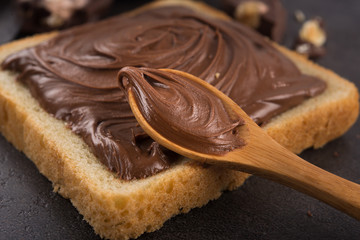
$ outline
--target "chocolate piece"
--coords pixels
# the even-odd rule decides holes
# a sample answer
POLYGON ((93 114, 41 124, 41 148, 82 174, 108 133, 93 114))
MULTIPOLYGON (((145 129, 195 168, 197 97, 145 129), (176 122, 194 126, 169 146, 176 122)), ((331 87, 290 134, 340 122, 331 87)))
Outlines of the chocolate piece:
POLYGON ((146 68, 124 67, 119 73, 119 83, 125 94, 127 94, 129 89, 133 94, 137 105, 142 115, 150 126, 157 132, 174 143, 197 152, 216 155, 222 155, 245 145, 244 140, 237 136, 237 128, 245 123, 243 119, 239 116, 228 112, 223 103, 216 95, 201 85, 181 75, 150 68, 146 68))
POLYGON ((326 50, 325 47, 322 46, 318 47, 313 44, 309 42, 303 41, 299 38, 298 38, 295 43, 293 49, 297 52, 311 59, 315 60, 325 55, 326 54, 326 50))
POLYGON ((299 32, 299 36, 294 43, 294 47, 295 51, 312 59, 316 59, 326 54, 326 50, 324 46, 326 39, 326 34, 323 21, 320 17, 316 17, 316 18, 306 21, 302 26, 299 32))
POLYGON ((307 98, 320 94, 327 85, 317 78, 301 74, 294 64, 272 46, 272 44, 251 29, 236 22, 207 17, 184 7, 169 6, 149 10, 133 15, 122 15, 100 22, 81 26, 61 32, 58 36, 34 47, 20 51, 8 57, 2 64, 3 68, 20 72, 18 80, 27 85, 31 93, 47 111, 59 119, 66 121, 74 132, 80 135, 91 148, 96 156, 112 171, 116 172, 122 179, 143 178, 170 167, 172 156, 149 137, 139 126, 131 111, 124 95, 118 87, 117 73, 122 67, 129 66, 178 69, 192 74, 212 84, 231 98, 259 124, 264 124, 273 117, 301 103, 307 98))
POLYGON ((239 21, 255 29, 262 34, 268 37, 277 42, 281 42, 285 32, 287 17, 287 13, 280 0, 223 0, 223 4, 225 9, 230 15, 235 17, 239 21))
POLYGON ((307 212, 307 216, 312 217, 313 217, 313 215, 309 209, 307 212))
POLYGON ((84 23, 98 20, 106 11, 110 6, 113 0, 103 0, 99 1, 95 0, 16 0, 18 13, 23 24, 21 31, 31 33, 44 32, 56 29, 63 29, 72 26, 84 23))

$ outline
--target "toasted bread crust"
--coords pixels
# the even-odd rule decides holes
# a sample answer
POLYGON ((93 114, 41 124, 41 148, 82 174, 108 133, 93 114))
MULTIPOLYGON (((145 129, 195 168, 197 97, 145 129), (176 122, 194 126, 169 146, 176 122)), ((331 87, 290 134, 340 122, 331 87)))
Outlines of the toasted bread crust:
MULTIPOLYGON (((159 229, 166 220, 179 213, 188 211, 192 208, 202 206, 211 200, 218 198, 225 189, 231 190, 241 185, 249 175, 245 173, 201 165, 186 159, 169 170, 145 179, 127 182, 118 179, 97 160, 84 142, 67 128, 63 122, 52 117, 41 108, 26 88, 15 81, 16 74, 6 71, 0 71, 0 131, 16 148, 23 152, 35 163, 38 168, 53 184, 54 190, 69 199, 100 236, 112 239, 121 239, 134 238, 145 232, 159 229)), ((305 73, 316 76, 327 82, 328 86, 324 93, 272 119, 264 128, 270 136, 296 154, 311 146, 318 148, 347 131, 355 121, 358 115, 358 91, 352 83, 290 51, 275 45, 305 73)), ((0 46, 0 62, 8 55, 24 48, 32 46, 56 35, 56 33, 50 33, 35 36, 0 46)), ((167 4, 181 4, 215 17, 226 18, 224 14, 202 4, 189 1, 157 1, 128 14, 167 4)))

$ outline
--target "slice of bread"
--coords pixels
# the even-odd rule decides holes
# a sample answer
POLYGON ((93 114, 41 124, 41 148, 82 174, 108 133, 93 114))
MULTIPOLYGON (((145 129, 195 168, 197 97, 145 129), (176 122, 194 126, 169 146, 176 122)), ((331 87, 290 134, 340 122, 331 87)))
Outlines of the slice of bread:
MULTIPOLYGON (((218 198, 224 190, 231 190, 241 185, 249 175, 244 173, 202 165, 186 159, 170 169, 146 179, 130 181, 121 181, 97 160, 83 141, 69 130, 62 121, 57 120, 43 110, 25 87, 15 81, 16 73, 0 71, 0 131, 18 149, 26 154, 36 165, 42 174, 52 181, 55 191, 68 198, 100 236, 112 239, 121 239, 134 238, 147 231, 153 231, 160 228, 166 220, 177 214, 205 204, 210 200, 218 198)), ((316 76, 324 80, 328 86, 324 93, 272 119, 264 128, 274 139, 295 153, 312 146, 316 148, 341 135, 354 123, 358 115, 358 91, 352 83, 290 51, 276 45, 276 47, 291 59, 304 73, 316 76)), ((0 63, 7 56, 12 53, 39 43, 56 35, 56 33, 49 33, 13 42, 0 47, 0 63)), ((158 1, 136 10, 128 14, 135 14, 139 11, 168 4, 182 4, 217 18, 227 18, 224 14, 202 4, 189 1, 158 1)))

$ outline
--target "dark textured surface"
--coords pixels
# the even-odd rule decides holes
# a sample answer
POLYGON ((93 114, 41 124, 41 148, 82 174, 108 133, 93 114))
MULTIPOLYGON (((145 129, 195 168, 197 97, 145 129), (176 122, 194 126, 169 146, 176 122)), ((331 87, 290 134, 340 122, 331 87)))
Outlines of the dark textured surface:
POLYGON ((12 40, 17 34, 20 28, 20 22, 15 13, 14 6, 11 0, 1 0, 0 3, 0 44, 2 44, 12 40))
MULTIPOLYGON (((251 177, 239 190, 224 193, 220 199, 211 202, 202 208, 194 209, 187 214, 177 216, 166 222, 163 228, 156 232, 142 235, 139 239, 360 239, 360 223, 344 214, 316 200, 288 188, 257 177, 251 177)), ((33 163, 0 136, 0 239, 100 239, 93 232, 92 228, 85 222, 68 200, 52 192, 51 183, 39 173, 33 163)), ((289 12, 289 24, 285 44, 290 45, 299 26, 292 14, 295 9, 300 9, 308 16, 323 16, 328 33, 327 55, 318 62, 322 65, 331 69, 360 86, 360 32, 358 24, 360 23, 360 0, 339 1, 313 0, 295 1, 286 0, 284 3, 289 12)), ((318 150, 307 150, 301 156, 317 166, 360 184, 360 126, 359 121, 347 134, 318 150)), ((5 36, 6 32, 2 27, 0 40, 12 37, 16 25, 10 18, 7 27, 11 31, 5 36)), ((0 26, 4 25, 4 11, 0 10, 0 26)), ((145 1, 132 1, 132 6, 126 6, 127 10, 145 1)), ((113 12, 122 11, 118 8, 114 7, 113 12)), ((208 1, 217 5, 217 1, 208 1)), ((118 7, 123 4, 117 2, 118 7)))

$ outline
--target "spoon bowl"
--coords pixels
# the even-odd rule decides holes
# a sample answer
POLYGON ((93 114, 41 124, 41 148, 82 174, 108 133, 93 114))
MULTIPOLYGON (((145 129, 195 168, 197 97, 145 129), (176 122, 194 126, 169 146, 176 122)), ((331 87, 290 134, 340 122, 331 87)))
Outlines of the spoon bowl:
POLYGON ((224 94, 211 85, 199 78, 187 73, 181 71, 169 69, 161 69, 161 71, 169 72, 186 78, 195 82, 210 91, 216 97, 220 99, 231 114, 237 114, 245 121, 245 125, 239 126, 237 130, 237 136, 245 141, 245 146, 221 155, 201 153, 185 147, 158 133, 146 120, 139 109, 132 89, 127 89, 128 101, 133 113, 144 131, 160 144, 173 151, 194 160, 209 164, 246 172, 264 177, 290 187, 320 200, 353 217, 360 220, 360 185, 337 176, 311 164, 289 151, 276 142, 247 115, 240 107, 224 94))

